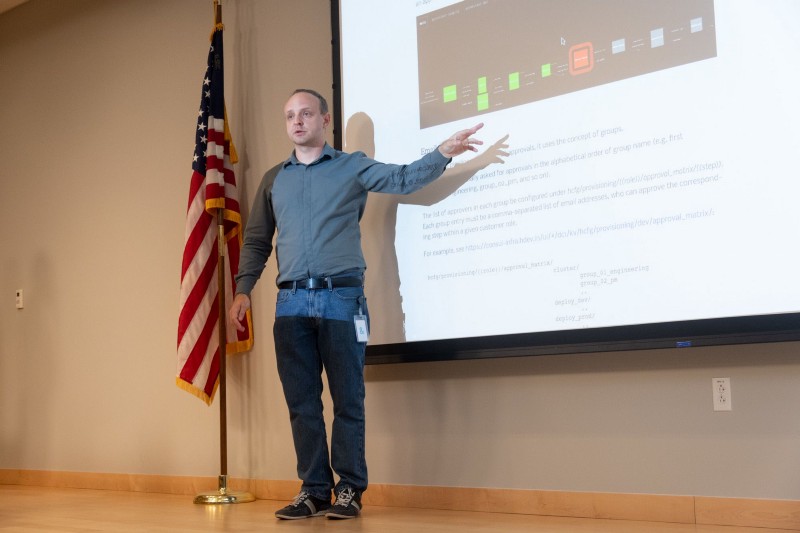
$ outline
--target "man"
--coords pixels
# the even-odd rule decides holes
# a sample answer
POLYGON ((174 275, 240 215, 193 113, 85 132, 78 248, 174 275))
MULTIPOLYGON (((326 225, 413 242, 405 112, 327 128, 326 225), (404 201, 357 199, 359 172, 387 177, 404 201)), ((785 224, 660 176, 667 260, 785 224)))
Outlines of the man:
POLYGON ((359 224, 369 191, 402 194, 412 193, 439 177, 452 158, 483 143, 471 137, 483 124, 454 134, 431 153, 408 165, 381 164, 360 152, 349 154, 332 149, 325 141, 325 132, 331 121, 326 100, 316 91, 298 88, 284 106, 287 133, 295 146, 291 157, 266 173, 256 194, 245 235, 236 282, 238 288, 228 317, 240 329, 250 302, 249 296, 272 252, 272 238, 277 230, 278 289, 274 334, 277 365, 289 411, 301 491, 292 503, 275 513, 279 519, 295 519, 324 515, 330 518, 355 518, 361 511, 361 494, 367 487, 367 468, 365 459, 364 388, 363 367, 368 328, 368 311, 363 289, 365 265, 361 249, 359 224), (321 369, 325 368, 334 411, 330 457, 323 414, 321 369), (334 485, 333 470, 340 478, 334 485), (336 500, 330 505, 332 489, 336 500))

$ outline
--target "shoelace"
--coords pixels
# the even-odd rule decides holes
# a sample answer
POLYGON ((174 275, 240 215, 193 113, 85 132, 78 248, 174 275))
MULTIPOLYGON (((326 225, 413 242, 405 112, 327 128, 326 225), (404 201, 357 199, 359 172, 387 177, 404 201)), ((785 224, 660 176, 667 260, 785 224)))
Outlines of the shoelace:
POLYGON ((309 496, 308 492, 304 491, 301 491, 295 498, 292 503, 292 506, 298 506, 306 500, 309 496))
POLYGON ((339 505, 345 507, 349 506, 349 505, 352 500, 354 496, 353 490, 349 488, 344 489, 338 493, 335 505, 339 505))

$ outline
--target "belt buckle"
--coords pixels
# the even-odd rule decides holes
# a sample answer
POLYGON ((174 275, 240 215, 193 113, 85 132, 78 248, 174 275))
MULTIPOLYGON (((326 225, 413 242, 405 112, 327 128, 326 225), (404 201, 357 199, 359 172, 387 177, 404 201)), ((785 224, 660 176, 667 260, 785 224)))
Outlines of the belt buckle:
POLYGON ((306 289, 312 290, 326 288, 328 287, 327 282, 327 278, 308 278, 306 282, 306 289))

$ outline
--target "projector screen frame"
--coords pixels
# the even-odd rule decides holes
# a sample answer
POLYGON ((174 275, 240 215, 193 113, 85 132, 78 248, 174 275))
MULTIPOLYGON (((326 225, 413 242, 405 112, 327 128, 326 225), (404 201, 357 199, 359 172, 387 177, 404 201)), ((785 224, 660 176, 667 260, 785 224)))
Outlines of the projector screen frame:
MULTIPOLYGON (((533 356, 666 349, 681 349, 711 346, 800 341, 800 313, 782 313, 631 325, 458 338, 373 345, 366 346, 366 364, 383 364, 533 356)), ((342 111, 342 74, 340 0, 330 0, 330 7, 333 81, 332 90, 333 139, 335 148, 341 150, 343 146, 344 122, 342 111)), ((375 302, 373 312, 380 312, 380 302, 375 302)))

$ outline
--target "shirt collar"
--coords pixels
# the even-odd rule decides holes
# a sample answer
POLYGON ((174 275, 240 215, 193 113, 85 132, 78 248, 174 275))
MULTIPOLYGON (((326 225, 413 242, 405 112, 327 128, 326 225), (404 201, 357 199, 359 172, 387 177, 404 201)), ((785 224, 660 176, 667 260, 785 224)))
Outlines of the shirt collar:
MULTIPOLYGON (((324 160, 334 158, 336 151, 326 142, 323 148, 322 153, 319 158, 308 166, 316 164, 324 160)), ((283 162, 283 169, 290 165, 302 165, 296 157, 294 150, 293 150, 289 158, 283 162)))

